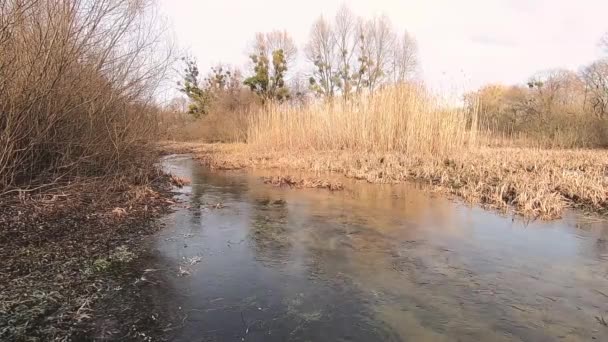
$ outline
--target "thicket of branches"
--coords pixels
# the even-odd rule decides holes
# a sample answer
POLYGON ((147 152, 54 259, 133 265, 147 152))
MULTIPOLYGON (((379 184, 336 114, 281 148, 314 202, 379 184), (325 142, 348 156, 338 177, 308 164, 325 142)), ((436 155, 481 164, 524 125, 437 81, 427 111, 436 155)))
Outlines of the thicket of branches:
MULTIPOLYGON (((582 68, 578 72, 567 70, 553 70, 539 73, 531 77, 525 84, 512 86, 496 85, 489 85, 468 96, 479 100, 481 104, 480 117, 482 128, 488 129, 492 134, 506 137, 511 140, 522 140, 545 147, 608 147, 608 58, 602 58, 582 68)), ((608 53, 608 37, 603 40, 608 53)))
POLYGON ((190 58, 182 58, 182 69, 183 80, 179 82, 179 90, 187 96, 187 98, 176 97, 165 107, 161 118, 162 134, 164 139, 189 140, 196 140, 201 139, 211 142, 227 142, 244 141, 246 136, 246 130, 249 113, 259 105, 260 99, 243 84, 244 80, 241 71, 236 68, 222 64, 212 67, 208 74, 201 75, 194 59, 190 58))
POLYGON ((0 0, 0 193, 16 188, 30 187, 73 179, 78 177, 135 176, 141 181, 145 180, 147 169, 137 167, 151 161, 143 151, 156 129, 155 109, 152 98, 157 88, 165 77, 171 54, 156 16, 154 4, 147 0, 0 0))

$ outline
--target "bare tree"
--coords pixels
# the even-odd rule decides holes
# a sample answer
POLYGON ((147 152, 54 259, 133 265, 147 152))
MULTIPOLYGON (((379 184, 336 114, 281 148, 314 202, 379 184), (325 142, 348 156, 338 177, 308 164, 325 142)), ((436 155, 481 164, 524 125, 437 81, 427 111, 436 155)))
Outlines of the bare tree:
POLYGON ((337 74, 340 78, 339 86, 346 99, 351 92, 353 87, 352 82, 352 70, 358 43, 359 41, 357 35, 358 31, 358 27, 357 19, 344 3, 338 11, 335 17, 335 25, 334 34, 336 47, 338 55, 337 62, 337 74))
POLYGON ((535 120, 546 127, 550 126, 550 121, 559 115, 573 115, 583 113, 584 102, 585 94, 583 81, 576 73, 569 70, 561 69, 556 69, 536 73, 527 81, 527 90, 524 97, 520 97, 516 107, 521 109, 525 120, 535 120))
POLYGON ((599 47, 603 49, 606 54, 608 54, 608 32, 607 32, 600 38, 599 47))
POLYGON ((250 90, 257 94, 263 102, 271 100, 275 100, 282 101, 288 99, 290 95, 287 85, 287 74, 294 62, 296 57, 297 49, 293 39, 284 31, 274 31, 269 33, 257 33, 249 56, 252 63, 252 74, 244 80, 244 84, 248 86, 250 90))
POLYGON ((333 25, 322 17, 314 23, 306 49, 307 59, 315 65, 311 79, 311 86, 317 93, 329 96, 340 93, 346 98, 353 92, 367 91, 372 92, 384 84, 401 82, 409 78, 415 72, 417 65, 417 47, 415 39, 405 31, 401 37, 396 33, 394 28, 387 16, 375 17, 369 20, 354 16, 347 6, 343 5, 336 14, 333 25))
POLYGON ((392 62, 392 74, 394 83, 400 83, 409 79, 416 72, 418 64, 418 52, 417 43, 414 37, 410 35, 406 30, 401 37, 396 41, 392 62))
POLYGON ((307 78, 305 74, 298 72, 291 78, 290 83, 290 88, 292 95, 290 99, 291 103, 295 105, 303 105, 307 103, 310 88, 307 85, 309 80, 307 78))
POLYGON ((182 114, 187 112, 188 110, 188 101, 185 97, 179 96, 171 99, 165 107, 165 110, 171 113, 178 113, 182 114))
POLYGON ((106 175, 125 171, 130 162, 143 158, 143 154, 136 148, 146 142, 152 134, 155 122, 153 101, 156 90, 165 77, 172 55, 164 41, 164 29, 150 0, 101 0, 97 1, 77 0, 52 1, 42 0, 0 0, 0 114, 0 191, 10 186, 27 186, 30 182, 62 179, 70 175, 84 176, 89 174, 106 175))
POLYGON ((385 80, 389 73, 396 43, 396 35, 389 18, 386 15, 370 20, 367 25, 367 32, 368 38, 367 43, 367 53, 371 62, 368 71, 368 88, 373 91, 385 80))
POLYGON ((295 62, 297 55, 297 48, 295 43, 291 36, 285 31, 276 30, 268 33, 257 33, 255 39, 253 51, 259 53, 263 53, 269 57, 275 51, 282 50, 286 61, 290 65, 295 62))
POLYGON ((322 17, 315 21, 311 30, 308 44, 306 46, 306 55, 308 60, 314 64, 314 69, 309 80, 310 86, 315 93, 329 97, 333 97, 337 86, 336 72, 336 41, 334 33, 329 23, 322 17))
POLYGON ((608 117, 608 58, 594 62, 582 71, 582 77, 586 83, 587 100, 591 110, 598 116, 603 118, 608 117))

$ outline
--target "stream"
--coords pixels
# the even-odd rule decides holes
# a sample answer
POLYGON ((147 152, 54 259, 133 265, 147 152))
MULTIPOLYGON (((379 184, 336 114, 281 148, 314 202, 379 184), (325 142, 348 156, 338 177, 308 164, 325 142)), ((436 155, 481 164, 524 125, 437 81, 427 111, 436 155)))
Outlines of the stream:
POLYGON ((281 171, 213 171, 201 166, 186 154, 164 157, 163 164, 170 173, 189 178, 192 183, 180 189, 175 211, 163 219, 165 228, 153 237, 152 250, 155 257, 150 269, 168 269, 167 282, 158 298, 180 323, 171 339, 177 341, 592 341, 608 341, 608 223, 599 218, 568 211, 563 219, 548 222, 527 220, 481 209, 424 189, 415 184, 375 185, 342 178, 346 190, 294 189, 264 184, 259 177, 281 171))

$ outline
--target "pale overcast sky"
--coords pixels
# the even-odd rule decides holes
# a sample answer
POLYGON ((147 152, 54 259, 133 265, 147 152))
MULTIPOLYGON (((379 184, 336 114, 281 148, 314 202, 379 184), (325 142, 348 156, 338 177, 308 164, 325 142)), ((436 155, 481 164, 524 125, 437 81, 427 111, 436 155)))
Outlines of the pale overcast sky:
POLYGON ((388 15, 398 30, 407 29, 418 40, 423 79, 434 89, 454 90, 460 92, 489 82, 522 83, 534 72, 559 67, 575 69, 601 56, 597 44, 602 33, 608 31, 608 0, 405 0, 350 0, 308 0, 296 1, 274 0, 160 0, 162 10, 171 22, 178 44, 196 57, 202 70, 220 62, 243 66, 247 64, 246 48, 256 33, 274 30, 286 30, 295 38, 301 53, 313 21, 320 15, 332 17, 340 5, 345 3, 358 15, 366 17, 384 14, 388 15))

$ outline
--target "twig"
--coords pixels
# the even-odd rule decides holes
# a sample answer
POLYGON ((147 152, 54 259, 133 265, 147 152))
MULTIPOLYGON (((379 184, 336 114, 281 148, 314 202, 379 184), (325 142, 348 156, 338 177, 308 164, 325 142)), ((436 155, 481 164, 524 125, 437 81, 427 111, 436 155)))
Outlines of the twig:
MULTIPOLYGON (((249 327, 248 327, 244 318, 243 312, 241 311, 240 313, 243 325, 245 329, 245 336, 247 335, 249 331, 249 327)), ((244 337, 243 338, 244 340, 244 337)))
POLYGON ((603 296, 607 298, 608 298, 608 294, 605 293, 599 290, 595 289, 594 290, 594 291, 603 296))

